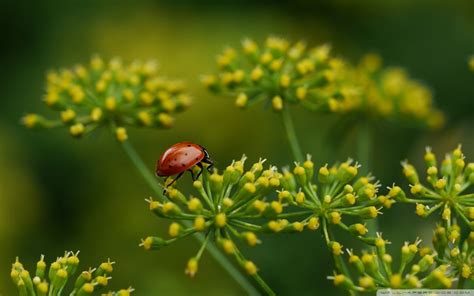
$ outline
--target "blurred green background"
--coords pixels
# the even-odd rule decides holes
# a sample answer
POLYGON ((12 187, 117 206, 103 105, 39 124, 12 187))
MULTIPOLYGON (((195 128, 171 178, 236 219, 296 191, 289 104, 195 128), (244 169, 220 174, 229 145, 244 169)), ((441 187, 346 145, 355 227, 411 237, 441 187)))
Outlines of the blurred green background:
MULTIPOLYGON (((84 269, 110 257, 118 262, 113 275, 112 288, 135 286, 137 295, 240 295, 244 292, 206 255, 197 276, 192 280, 183 275, 187 258, 196 253, 197 244, 191 239, 156 253, 149 253, 138 248, 139 239, 150 234, 164 234, 168 224, 150 214, 144 201, 150 190, 109 134, 105 132, 95 134, 79 141, 72 139, 63 129, 38 133, 23 129, 19 124, 19 118, 28 111, 44 113, 46 108, 41 101, 45 72, 51 68, 87 62, 91 54, 99 53, 106 57, 121 56, 127 60, 135 58, 157 58, 165 75, 186 79, 195 98, 193 107, 179 116, 172 130, 131 130, 130 136, 151 169, 160 152, 175 141, 190 140, 204 145, 221 168, 244 153, 253 161, 261 157, 268 158, 270 163, 281 166, 292 163, 278 115, 259 106, 243 112, 234 107, 232 101, 210 95, 200 85, 198 75, 214 71, 216 54, 226 45, 238 45, 243 36, 261 40, 271 33, 294 40, 305 39, 311 46, 325 41, 331 43, 336 54, 354 61, 370 50, 380 53, 388 65, 400 65, 432 88, 439 107, 446 112, 448 123, 442 131, 430 132, 389 125, 377 126, 373 144, 373 161, 370 170, 385 184, 402 183, 400 161, 407 158, 419 165, 425 145, 431 145, 440 155, 462 142, 469 161, 474 160, 474 75, 467 70, 467 57, 474 52, 474 1, 348 1, 160 1, 6 1, 0 3, 0 25, 2 29, 0 58, 0 295, 15 295, 14 287, 9 278, 10 264, 17 255, 32 270, 40 254, 45 254, 49 262, 66 250, 81 250, 81 265, 84 269)), ((281 295, 341 295, 325 277, 334 269, 318 232, 264 238, 264 245, 244 251, 256 261, 269 284, 281 295)), ((317 165, 354 156, 353 136, 344 139, 330 130, 327 118, 318 118, 304 110, 293 110, 298 131, 304 150, 312 154, 317 165), (337 147, 331 147, 332 140, 337 139, 337 147)), ((433 221, 419 219, 414 214, 414 208, 396 205, 379 219, 383 231, 396 248, 406 240, 414 240, 418 235, 428 241, 433 221)))

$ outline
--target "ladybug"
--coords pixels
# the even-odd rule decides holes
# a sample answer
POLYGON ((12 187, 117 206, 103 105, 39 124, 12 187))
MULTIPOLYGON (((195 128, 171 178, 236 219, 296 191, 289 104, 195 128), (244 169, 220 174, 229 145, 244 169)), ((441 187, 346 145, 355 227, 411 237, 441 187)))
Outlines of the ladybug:
POLYGON ((161 156, 157 162, 156 167, 156 175, 160 177, 167 177, 177 175, 166 187, 170 186, 175 182, 183 175, 185 171, 190 171, 192 176, 193 181, 197 180, 204 170, 202 163, 208 164, 207 169, 210 172, 211 167, 213 166, 213 162, 210 158, 208 151, 203 147, 197 144, 190 142, 179 142, 168 148, 161 156), (200 170, 195 177, 194 173, 192 169, 196 164, 200 169, 200 170))

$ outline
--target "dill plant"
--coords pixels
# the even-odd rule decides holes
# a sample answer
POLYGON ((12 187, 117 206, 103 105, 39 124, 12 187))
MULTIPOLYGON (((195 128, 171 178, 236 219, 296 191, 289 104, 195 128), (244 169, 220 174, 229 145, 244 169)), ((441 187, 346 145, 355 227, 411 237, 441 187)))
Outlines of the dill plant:
MULTIPOLYGON (((187 108, 191 102, 182 82, 164 79, 158 73, 154 62, 123 64, 119 58, 107 61, 94 56, 89 64, 48 74, 45 103, 58 114, 58 119, 49 119, 37 114, 26 114, 21 121, 28 128, 38 129, 66 127, 72 136, 79 138, 101 127, 108 127, 129 158, 155 193, 147 199, 149 210, 159 218, 169 222, 168 235, 146 236, 139 245, 147 250, 158 250, 190 236, 197 237, 201 246, 186 264, 185 273, 193 278, 197 274, 201 257, 206 249, 248 293, 253 295, 260 293, 227 258, 233 258, 235 263, 253 279, 263 293, 270 295, 276 294, 259 274, 258 264, 246 257, 239 248, 240 243, 255 246, 261 244, 259 233, 279 234, 321 230, 320 234, 334 260, 334 273, 327 278, 351 294, 370 292, 383 288, 463 288, 465 281, 472 281, 474 235, 472 231, 466 235, 462 228, 472 229, 474 217, 474 198, 470 192, 474 174, 472 164, 466 164, 460 146, 448 155, 439 168, 430 149, 424 157, 428 165, 426 186, 410 163, 402 162, 403 172, 410 184, 410 197, 400 186, 392 185, 385 194, 379 192, 382 186, 368 170, 371 137, 370 124, 382 120, 416 126, 439 128, 444 124, 444 114, 434 106, 431 91, 400 68, 383 67, 381 58, 370 53, 355 65, 332 54, 329 44, 308 48, 305 42, 292 43, 279 37, 269 37, 263 45, 246 38, 239 50, 228 48, 217 57, 218 73, 202 77, 202 82, 211 92, 235 98, 236 106, 243 109, 261 102, 280 114, 294 162, 294 168, 264 167, 264 159, 245 169, 245 156, 224 168, 205 171, 193 184, 194 192, 186 193, 179 189, 179 183, 167 188, 158 182, 133 147, 127 133, 127 126, 159 128, 172 126, 174 114, 187 108), (358 127, 358 162, 351 159, 331 165, 325 165, 316 169, 310 155, 303 156, 290 111, 292 105, 299 105, 318 116, 326 112, 339 120, 352 119, 358 127), (441 213, 440 220, 433 231, 432 249, 418 240, 401 244, 399 264, 394 265, 390 243, 371 221, 395 204, 416 204, 416 214, 425 217, 439 209, 441 213), (368 246, 361 253, 341 244, 335 234, 333 228, 337 228, 368 246)), ((21 290, 26 282, 22 277, 25 273, 19 263, 13 263, 12 277, 21 290)), ((74 253, 65 253, 66 262, 74 253)), ((473 58, 468 63, 473 70, 473 58)))

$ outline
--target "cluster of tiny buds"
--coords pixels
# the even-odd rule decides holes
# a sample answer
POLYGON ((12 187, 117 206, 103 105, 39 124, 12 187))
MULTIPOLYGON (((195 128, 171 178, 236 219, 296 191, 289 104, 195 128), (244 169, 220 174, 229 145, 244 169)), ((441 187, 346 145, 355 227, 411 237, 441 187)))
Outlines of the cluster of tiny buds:
POLYGON ((234 257, 239 265, 250 275, 255 276, 257 272, 257 267, 253 262, 246 259, 237 246, 234 240, 239 240, 250 246, 256 246, 261 242, 257 235, 258 232, 297 232, 302 230, 303 225, 299 223, 290 223, 285 219, 279 219, 278 216, 282 211, 283 206, 282 201, 266 201, 281 185, 280 180, 282 176, 275 167, 269 165, 268 169, 264 169, 265 160, 261 159, 252 165, 248 170, 244 167, 246 159, 244 155, 240 160, 234 161, 220 174, 216 168, 213 172, 209 172, 205 169, 203 173, 193 184, 196 194, 188 197, 179 190, 173 187, 168 188, 166 192, 166 200, 155 200, 151 198, 147 200, 150 210, 159 217, 167 219, 172 221, 168 230, 169 239, 151 236, 142 240, 140 245, 147 250, 156 250, 188 236, 197 233, 204 235, 204 240, 196 255, 190 259, 185 270, 188 276, 195 276, 202 253, 208 243, 213 242, 227 254, 234 257))
MULTIPOLYGON (((60 295, 68 282, 72 279, 77 270, 79 263, 78 252, 65 252, 64 256, 58 258, 50 264, 49 270, 47 270, 47 264, 44 259, 44 255, 42 255, 36 265, 36 270, 34 276, 30 275, 29 271, 25 269, 18 259, 13 263, 10 275, 14 283, 18 287, 19 295, 38 296, 53 296, 60 295)), ((103 290, 108 284, 110 280, 114 262, 108 260, 102 263, 96 268, 91 268, 79 274, 74 283, 73 289, 69 295, 92 295, 96 292, 103 290)), ((120 290, 116 292, 109 292, 101 295, 120 296, 128 296, 134 290, 130 288, 120 290)))
MULTIPOLYGON (((363 220, 376 218, 380 213, 382 207, 390 208, 394 201, 388 196, 377 195, 379 184, 372 176, 365 176, 357 177, 360 165, 350 159, 345 162, 329 167, 327 164, 319 168, 315 175, 315 167, 309 154, 303 164, 296 163, 291 173, 287 168, 283 171, 282 185, 285 190, 279 193, 280 197, 289 200, 287 204, 296 207, 301 210, 281 215, 285 217, 302 217, 300 223, 314 229, 318 228, 320 223, 335 225, 366 243, 372 243, 373 239, 366 237, 368 230, 364 223, 356 223, 347 225, 341 221, 344 215, 357 217, 363 220)), ((342 247, 337 243, 328 243, 330 249, 337 253, 342 247)))
POLYGON ((432 127, 440 127, 444 122, 444 115, 433 106, 431 91, 419 82, 409 78, 405 71, 399 68, 383 68, 381 58, 374 54, 367 54, 356 67, 341 58, 332 57, 330 53, 331 49, 327 44, 308 49, 305 43, 301 41, 293 44, 282 38, 270 36, 262 46, 249 39, 243 40, 240 52, 233 48, 226 48, 217 58, 219 73, 215 75, 205 75, 202 79, 203 84, 213 92, 235 98, 236 107, 244 108, 263 101, 272 106, 274 111, 280 111, 289 104, 299 104, 309 110, 341 114, 354 113, 369 117, 407 119, 409 121, 420 122, 432 127))
POLYGON ((382 60, 378 55, 372 54, 368 54, 362 58, 359 64, 355 69, 353 73, 354 77, 361 95, 361 102, 357 102, 357 96, 347 97, 341 102, 341 110, 346 111, 356 110, 363 108, 366 113, 371 116, 405 119, 407 121, 419 122, 429 127, 438 128, 444 124, 444 116, 442 112, 434 107, 433 103, 432 94, 429 88, 417 81, 410 78, 404 69, 392 67, 386 68, 382 67, 382 60))
POLYGON ((241 54, 232 48, 228 48, 216 58, 220 73, 217 75, 207 75, 203 77, 202 82, 209 89, 214 92, 236 97, 235 103, 238 107, 243 108, 265 100, 269 102, 275 111, 281 111, 286 103, 301 103, 310 107, 315 107, 319 105, 317 91, 327 87, 335 77, 335 73, 345 64, 339 59, 330 57, 330 45, 323 45, 309 49, 303 41, 293 44, 282 38, 272 36, 267 38, 265 44, 261 46, 251 39, 242 40, 241 54))
MULTIPOLYGON (((196 233, 203 233, 204 240, 196 255, 189 260, 185 271, 188 276, 195 276, 203 250, 211 239, 226 253, 235 257, 238 263, 251 275, 256 275, 257 269, 254 263, 246 259, 237 247, 235 239, 240 240, 252 247, 260 243, 257 233, 261 232, 278 233, 288 232, 297 233, 306 229, 313 231, 328 224, 336 225, 366 243, 374 245, 376 238, 366 236, 368 230, 364 222, 347 225, 342 222, 342 215, 355 216, 363 220, 376 218, 380 213, 381 206, 390 207, 393 202, 392 198, 377 195, 379 184, 370 176, 357 177, 360 165, 351 160, 329 167, 325 165, 318 170, 317 176, 318 182, 314 183, 315 167, 309 154, 303 164, 296 163, 292 172, 285 168, 282 175, 276 168, 271 166, 265 170, 262 159, 252 165, 249 170, 244 169, 245 156, 229 165, 221 174, 215 169, 212 173, 206 170, 192 185, 198 193, 188 197, 179 190, 173 187, 167 188, 165 200, 147 199, 151 211, 159 217, 172 221, 168 230, 168 238, 152 236, 143 239, 140 245, 147 250, 156 250, 196 233), (288 207, 296 207, 298 211, 284 212, 288 207)), ((335 256, 343 254, 342 246, 339 242, 327 239, 328 247, 335 256)))
POLYGON ((466 163, 464 155, 459 144, 459 146, 446 155, 443 161, 439 165, 435 154, 430 147, 426 148, 424 159, 426 167, 426 182, 421 180, 415 167, 406 161, 402 162, 403 172, 405 176, 410 184, 410 192, 413 198, 407 197, 404 191, 398 185, 391 188, 392 196, 401 202, 416 204, 416 214, 422 217, 426 217, 438 210, 441 213, 440 218, 445 221, 450 221, 456 216, 467 225, 470 229, 474 229, 474 195, 472 192, 474 181, 474 163, 466 163))
POLYGON ((190 97, 185 91, 183 81, 166 79, 158 74, 158 64, 154 61, 148 61, 144 62, 137 60, 129 64, 124 64, 120 58, 113 58, 107 61, 98 56, 93 56, 89 65, 78 65, 70 69, 63 69, 59 71, 51 71, 47 76, 47 83, 44 101, 53 111, 58 112, 58 119, 49 119, 37 114, 28 114, 22 118, 22 122, 26 127, 38 129, 58 127, 67 127, 72 137, 80 137, 101 126, 110 125, 115 131, 117 140, 122 141, 127 140, 126 126, 153 127, 170 127, 174 122, 173 114, 182 111, 190 105, 190 97))
POLYGON ((328 278, 333 280, 334 284, 348 290, 357 291, 375 291, 382 288, 405 289, 432 288, 451 288, 454 279, 454 275, 449 265, 440 263, 436 259, 436 254, 428 247, 420 247, 421 240, 418 239, 412 243, 405 242, 401 249, 400 261, 396 270, 393 264, 393 256, 386 251, 386 246, 389 242, 382 238, 379 232, 375 244, 375 250, 369 251, 365 251, 359 256, 355 254, 352 250, 347 250, 349 264, 359 276, 356 283, 348 273, 336 273, 328 278))

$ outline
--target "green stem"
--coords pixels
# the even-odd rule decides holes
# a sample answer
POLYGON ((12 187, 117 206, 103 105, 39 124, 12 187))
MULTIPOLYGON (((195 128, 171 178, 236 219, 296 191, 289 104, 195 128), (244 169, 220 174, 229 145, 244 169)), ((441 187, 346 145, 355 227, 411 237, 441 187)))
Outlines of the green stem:
MULTIPOLYGON (((363 175, 367 175, 370 171, 371 161, 370 157, 371 153, 371 138, 369 122, 365 121, 358 126, 357 137, 357 159, 361 165, 360 171, 363 175)), ((369 234, 374 235, 378 230, 378 224, 376 219, 373 219, 366 221, 366 224, 369 234)))
POLYGON ((147 183, 151 188, 155 194, 157 194, 161 202, 167 200, 163 193, 163 189, 158 183, 156 178, 147 167, 143 161, 129 141, 121 142, 123 149, 131 161, 135 166, 141 175, 147 183))
POLYGON ((267 294, 268 295, 273 295, 271 296, 277 295, 273 291, 260 276, 259 274, 254 274, 253 277, 267 294))
POLYGON ((297 138, 295 130, 290 112, 289 108, 286 105, 282 110, 282 115, 283 123, 288 141, 292 152, 293 157, 295 161, 302 162, 304 158, 300 147, 297 138))
POLYGON ((357 144, 357 160, 361 165, 360 170, 362 174, 368 174, 370 171, 370 155, 371 151, 370 150, 371 146, 370 139, 370 132, 369 123, 364 121, 358 126, 357 137, 356 146, 357 144))
MULTIPOLYGON (((254 273, 256 274, 251 275, 254 279, 260 286, 265 292, 266 294, 270 296, 274 296, 276 295, 275 293, 266 282, 262 279, 258 273, 254 273)), ((236 257, 241 263, 241 264, 247 260, 245 258, 238 248, 235 248, 235 253, 236 257)), ((229 236, 228 234, 227 232, 227 236, 229 236)))
MULTIPOLYGON (((120 144, 126 154, 156 195, 158 195, 161 200, 166 200, 162 188, 157 181, 156 178, 147 167, 129 141, 126 141, 120 144)), ((211 255, 228 273, 249 295, 259 295, 257 290, 229 261, 213 244, 207 244, 206 248, 211 255)), ((201 244, 206 240, 202 234, 194 235, 201 244)))

